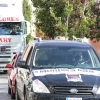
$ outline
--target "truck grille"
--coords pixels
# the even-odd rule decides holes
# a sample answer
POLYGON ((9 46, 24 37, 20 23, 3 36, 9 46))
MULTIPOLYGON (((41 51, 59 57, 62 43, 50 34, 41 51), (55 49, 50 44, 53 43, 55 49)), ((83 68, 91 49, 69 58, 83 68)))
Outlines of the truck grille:
POLYGON ((0 46, 0 55, 7 54, 11 54, 11 46, 0 46))
POLYGON ((10 58, 12 56, 0 56, 0 58, 10 58))
POLYGON ((9 63, 11 58, 11 46, 0 46, 0 68, 4 68, 5 66, 5 64, 9 63))
POLYGON ((11 46, 5 46, 6 50, 6 54, 11 54, 11 46))
POLYGON ((73 86, 69 86, 67 87, 54 87, 54 94, 58 94, 67 95, 93 95, 93 92, 92 91, 93 87, 89 87, 81 86, 83 87, 73 86), (76 93, 71 93, 70 90, 72 89, 77 89, 79 91, 76 93))

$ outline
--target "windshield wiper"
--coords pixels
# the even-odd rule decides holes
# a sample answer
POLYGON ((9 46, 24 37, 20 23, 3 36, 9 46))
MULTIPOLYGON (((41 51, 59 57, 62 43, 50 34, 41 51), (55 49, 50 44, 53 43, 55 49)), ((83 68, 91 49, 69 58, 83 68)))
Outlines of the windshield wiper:
POLYGON ((34 68, 43 69, 47 68, 45 69, 52 68, 54 67, 48 67, 40 66, 38 67, 34 66, 34 68))

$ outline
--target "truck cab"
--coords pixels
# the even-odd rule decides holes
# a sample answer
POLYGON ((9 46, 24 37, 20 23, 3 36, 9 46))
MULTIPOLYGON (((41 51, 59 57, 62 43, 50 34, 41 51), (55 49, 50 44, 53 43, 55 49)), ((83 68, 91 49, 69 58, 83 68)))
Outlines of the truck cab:
POLYGON ((30 23, 27 21, 25 21, 22 11, 22 4, 21 0, 17 0, 19 1, 13 0, 9 1, 9 2, 6 0, 0 0, 0 70, 6 71, 5 65, 11 61, 14 55, 20 51, 23 51, 26 45, 26 37, 30 32, 30 23), (17 2, 13 2, 15 1, 16 1, 17 2))

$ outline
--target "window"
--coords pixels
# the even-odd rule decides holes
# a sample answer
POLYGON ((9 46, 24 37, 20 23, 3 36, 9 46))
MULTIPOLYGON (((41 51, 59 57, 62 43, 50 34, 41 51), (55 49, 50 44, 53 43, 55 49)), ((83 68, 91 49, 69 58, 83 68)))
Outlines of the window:
POLYGON ((16 68, 17 66, 18 60, 19 62, 21 60, 21 56, 23 55, 19 55, 16 62, 16 68))
POLYGON ((96 68, 100 66, 100 63, 97 57, 94 52, 91 48, 84 48, 86 47, 81 48, 71 47, 55 46, 56 47, 49 46, 45 46, 43 47, 41 46, 36 48, 34 57, 33 62, 33 66, 36 67, 60 67, 64 68, 62 67, 70 68, 68 67, 83 68, 93 68, 97 67, 96 68))
POLYGON ((19 35, 19 32, 22 32, 22 28, 21 30, 22 25, 21 27, 21 22, 0 22, 0 35, 19 35))
POLYGON ((33 48, 32 46, 31 48, 28 55, 26 63, 29 65, 30 65, 31 59, 33 48))

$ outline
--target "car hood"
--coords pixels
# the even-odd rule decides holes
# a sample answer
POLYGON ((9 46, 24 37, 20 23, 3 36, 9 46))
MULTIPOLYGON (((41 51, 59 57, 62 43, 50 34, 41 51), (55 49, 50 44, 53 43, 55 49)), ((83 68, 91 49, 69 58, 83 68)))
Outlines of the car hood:
POLYGON ((84 69, 76 68, 72 69, 64 68, 59 68, 57 69, 48 69, 34 70, 32 71, 34 75, 34 78, 32 79, 38 79, 46 85, 59 86, 74 86, 72 85, 77 86, 75 85, 82 86, 95 86, 93 85, 99 86, 100 84, 99 85, 100 79, 100 71, 88 69, 84 69))

